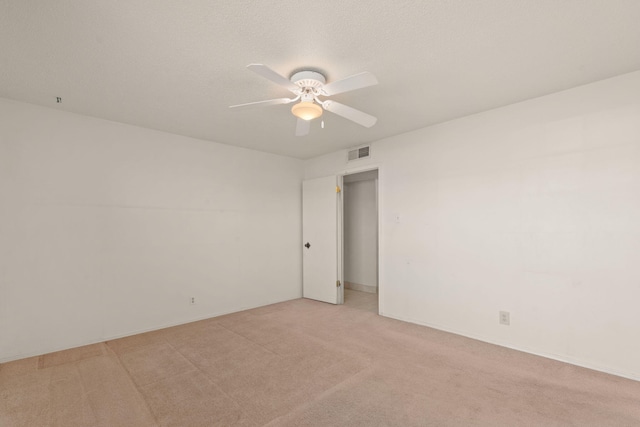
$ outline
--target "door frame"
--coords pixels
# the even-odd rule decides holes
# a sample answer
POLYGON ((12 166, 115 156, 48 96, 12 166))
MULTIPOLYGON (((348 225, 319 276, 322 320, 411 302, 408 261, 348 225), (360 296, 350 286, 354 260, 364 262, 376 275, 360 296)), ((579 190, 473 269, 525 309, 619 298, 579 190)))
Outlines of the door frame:
MULTIPOLYGON (((382 193, 381 189, 382 175, 382 166, 375 164, 362 165, 363 166, 346 169, 336 175, 340 177, 341 188, 344 189, 344 176, 351 175, 376 170, 378 171, 378 176, 376 188, 377 230, 377 270, 378 312, 379 316, 384 314, 383 306, 383 274, 383 263, 380 261, 383 259, 382 248, 382 222, 380 217, 380 213, 382 204, 382 193)), ((338 275, 341 285, 340 300, 339 304, 344 304, 344 239, 344 219, 344 195, 342 191, 339 198, 338 233, 338 275)))

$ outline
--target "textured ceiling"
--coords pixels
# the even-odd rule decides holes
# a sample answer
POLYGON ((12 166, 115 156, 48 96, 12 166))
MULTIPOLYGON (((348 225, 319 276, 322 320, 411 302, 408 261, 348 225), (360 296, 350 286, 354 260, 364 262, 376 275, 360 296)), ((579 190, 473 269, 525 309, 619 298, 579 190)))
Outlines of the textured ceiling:
POLYGON ((482 111, 640 69, 640 0, 357 0, 273 0, 269 1, 161 0, 0 0, 0 96, 78 113, 218 142, 301 158, 307 158, 482 111), (314 121, 308 137, 294 137, 295 120, 286 104, 249 111, 229 111, 228 105, 288 96, 289 92, 245 69, 247 63, 264 63, 286 76, 305 66, 324 71, 330 82, 365 70, 376 74, 380 85, 338 95, 332 98, 378 117, 378 124, 368 129, 326 112, 324 130, 314 121))

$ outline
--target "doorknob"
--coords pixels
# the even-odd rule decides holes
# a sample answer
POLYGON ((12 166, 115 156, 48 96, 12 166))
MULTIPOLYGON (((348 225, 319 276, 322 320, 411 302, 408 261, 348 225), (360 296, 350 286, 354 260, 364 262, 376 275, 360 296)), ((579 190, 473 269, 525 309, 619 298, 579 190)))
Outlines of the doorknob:
POLYGON ((309 249, 311 245, 310 244, 308 241, 304 246, 308 249, 309 249))

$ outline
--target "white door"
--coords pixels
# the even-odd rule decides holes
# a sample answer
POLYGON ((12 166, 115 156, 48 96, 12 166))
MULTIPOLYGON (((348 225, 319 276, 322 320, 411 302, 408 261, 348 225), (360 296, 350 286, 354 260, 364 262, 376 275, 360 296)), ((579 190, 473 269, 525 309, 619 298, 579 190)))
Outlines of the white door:
POLYGON ((342 304, 342 286, 336 286, 340 278, 341 258, 340 244, 341 195, 338 190, 341 177, 331 176, 303 181, 303 297, 317 300, 334 304, 342 304))

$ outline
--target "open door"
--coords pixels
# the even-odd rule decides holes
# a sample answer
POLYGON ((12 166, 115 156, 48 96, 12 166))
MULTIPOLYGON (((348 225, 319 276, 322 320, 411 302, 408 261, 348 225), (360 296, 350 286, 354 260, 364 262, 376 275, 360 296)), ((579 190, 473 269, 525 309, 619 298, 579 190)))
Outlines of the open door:
POLYGON ((303 181, 303 297, 317 300, 334 304, 341 304, 343 300, 343 294, 341 273, 342 263, 341 195, 340 190, 342 177, 331 176, 303 181))

